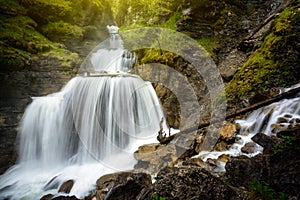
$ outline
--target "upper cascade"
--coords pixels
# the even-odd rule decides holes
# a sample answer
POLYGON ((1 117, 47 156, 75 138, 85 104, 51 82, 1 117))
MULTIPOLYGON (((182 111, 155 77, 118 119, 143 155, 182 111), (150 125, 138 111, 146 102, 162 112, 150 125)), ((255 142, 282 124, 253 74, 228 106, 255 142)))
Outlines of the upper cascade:
POLYGON ((118 34, 119 28, 117 26, 111 25, 107 25, 107 29, 110 35, 111 34, 118 34))
POLYGON ((119 27, 112 25, 107 25, 107 29, 110 37, 96 46, 86 58, 81 65, 79 71, 79 75, 90 76, 116 75, 130 72, 130 71, 136 60, 135 54, 130 52, 124 48, 122 39, 118 32, 119 32, 119 27))

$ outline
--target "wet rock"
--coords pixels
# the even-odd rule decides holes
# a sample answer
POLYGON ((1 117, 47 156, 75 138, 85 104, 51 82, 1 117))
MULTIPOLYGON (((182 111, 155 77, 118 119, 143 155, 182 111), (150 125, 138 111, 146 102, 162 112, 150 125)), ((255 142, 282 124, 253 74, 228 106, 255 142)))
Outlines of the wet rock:
POLYGON ((266 135, 262 133, 258 133, 251 138, 255 143, 256 143, 260 145, 264 148, 264 153, 268 153, 272 151, 273 150, 275 145, 280 143, 280 140, 277 138, 266 135))
POLYGON ((220 133, 220 138, 221 140, 229 142, 229 141, 234 142, 235 137, 238 132, 239 128, 240 127, 236 124, 228 123, 226 124, 221 128, 220 133))
POLYGON ((51 200, 52 199, 54 195, 52 194, 46 194, 48 195, 44 195, 43 198, 42 196, 40 200, 51 200))
POLYGON ((74 195, 72 196, 60 196, 52 198, 52 200, 81 200, 79 199, 75 196, 74 195))
POLYGON ((227 69, 226 69, 222 72, 221 73, 222 78, 226 81, 230 81, 232 79, 234 75, 238 70, 235 68, 229 68, 227 69))
POLYGON ((43 188, 43 190, 46 190, 44 191, 49 190, 50 190, 58 188, 59 184, 59 182, 56 178, 58 177, 57 176, 53 177, 50 181, 47 182, 43 188))
POLYGON ((212 175, 207 171, 199 167, 190 165, 188 166, 184 166, 177 168, 166 168, 160 171, 157 175, 157 180, 154 184, 153 190, 152 194, 156 194, 161 197, 172 200, 173 199, 239 199, 239 192, 236 191, 220 179, 212 175))
POLYGON ((278 191, 283 192, 291 196, 295 196, 296 198, 300 198, 300 193, 299 195, 298 189, 300 186, 300 179, 298 178, 300 175, 300 146, 294 146, 290 148, 284 148, 279 151, 275 153, 269 154, 260 154, 254 157, 250 158, 245 156, 241 156, 233 158, 225 165, 226 171, 225 177, 233 186, 237 187, 241 187, 249 188, 254 179, 255 180, 263 181, 270 185, 270 187, 274 188, 278 191))
POLYGON ((277 123, 288 123, 289 121, 290 120, 284 117, 280 117, 277 119, 277 123))
POLYGON ((71 190, 74 184, 74 180, 69 180, 65 182, 60 186, 60 187, 58 191, 59 192, 67 193, 68 194, 71 190))
POLYGON ((97 187, 96 196, 98 200, 103 200, 101 199, 110 200, 114 200, 137 199, 137 197, 141 192, 143 189, 149 187, 151 184, 151 177, 150 175, 145 173, 125 172, 118 172, 120 173, 108 174, 101 177, 97 180, 97 187))
POLYGON ((192 158, 188 160, 183 162, 182 165, 194 165, 198 166, 202 168, 206 168, 207 167, 206 164, 202 159, 198 158, 192 158))
POLYGON ((282 138, 284 137, 282 136, 294 137, 299 138, 300 136, 300 127, 296 127, 295 129, 285 130, 280 131, 277 133, 277 137, 282 138))
POLYGON ((256 151, 256 144, 253 142, 249 142, 245 144, 241 149, 242 152, 245 153, 249 154, 257 152, 256 151))
POLYGON ((146 170, 151 173, 157 173, 161 169, 167 166, 173 166, 178 163, 179 159, 184 159, 192 156, 196 154, 196 150, 200 149, 197 142, 197 137, 199 140, 199 136, 196 134, 182 134, 178 133, 175 137, 170 143, 166 145, 158 144, 147 144, 139 147, 139 148, 134 154, 134 158, 139 162, 135 165, 135 169, 142 168, 146 170))
POLYGON ((262 155, 257 155, 254 160, 246 156, 241 156, 233 158, 228 162, 225 164, 226 173, 225 175, 229 181, 233 186, 250 188, 251 181, 255 179, 260 180, 262 176, 266 175, 265 174, 262 170, 262 168, 267 165, 265 165, 265 161, 262 155))
POLYGON ((228 143, 224 141, 220 141, 215 145, 214 150, 219 151, 225 151, 227 150, 232 146, 228 144, 228 143))
POLYGON ((229 161, 231 159, 230 156, 226 155, 227 154, 223 154, 219 156, 218 159, 219 160, 222 162, 226 162, 225 163, 229 161))
POLYGON ((218 161, 216 159, 208 158, 206 162, 211 166, 215 168, 216 167, 218 166, 218 161))
POLYGON ((175 155, 179 158, 191 157, 192 156, 196 154, 195 150, 197 142, 196 143, 197 137, 197 136, 193 134, 178 134, 177 136, 172 143, 174 143, 176 151, 175 150, 175 155))
POLYGON ((214 150, 221 151, 223 151, 228 150, 235 141, 236 134, 237 134, 239 129, 239 125, 237 124, 227 123, 219 129, 219 136, 220 134, 218 141, 214 146, 214 150))
POLYGON ((169 165, 170 166, 174 165, 177 162, 179 158, 175 155, 176 150, 174 144, 169 143, 168 145, 154 144, 147 144, 139 147, 139 149, 135 152, 134 153, 134 158, 138 161, 136 165, 133 167, 136 169, 142 168, 151 173, 157 173, 160 169, 165 167, 169 165))

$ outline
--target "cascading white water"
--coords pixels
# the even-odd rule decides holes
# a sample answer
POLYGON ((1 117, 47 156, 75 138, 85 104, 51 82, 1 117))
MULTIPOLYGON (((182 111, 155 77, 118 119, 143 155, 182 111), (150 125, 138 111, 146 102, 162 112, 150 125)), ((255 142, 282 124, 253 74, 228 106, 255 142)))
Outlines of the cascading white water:
MULTIPOLYGON (((220 155, 224 154, 232 156, 246 155, 247 156, 254 156, 260 153, 262 153, 263 149, 260 145, 256 144, 256 152, 248 154, 241 151, 241 149, 247 142, 252 142, 251 138, 258 133, 263 133, 267 135, 276 135, 276 132, 284 127, 292 126, 292 127, 300 124, 300 93, 293 98, 289 99, 285 99, 280 101, 256 110, 251 113, 245 120, 235 120, 235 123, 238 123, 241 127, 238 135, 236 136, 239 138, 238 142, 234 143, 230 149, 222 152, 218 151, 208 152, 200 152, 200 156, 205 162, 208 158, 217 159, 220 155)), ((300 84, 298 84, 284 90, 285 91, 291 89, 300 87, 300 84)), ((221 165, 220 171, 225 170, 223 164, 223 169, 221 165)))
POLYGON ((128 73, 135 60, 135 55, 125 50, 122 41, 118 33, 118 28, 114 26, 107 26, 111 37, 99 45, 93 50, 83 63, 79 71, 81 75, 74 78, 59 92, 46 96, 33 98, 33 102, 27 107, 22 120, 19 135, 20 146, 18 163, 0 177, 0 198, 22 199, 39 199, 42 195, 50 193, 56 194, 60 184, 71 179, 75 182, 70 194, 82 198, 95 186, 96 181, 101 175, 118 170, 132 169, 135 162, 131 153, 141 144, 155 141, 161 119, 164 117, 159 101, 151 84, 142 80, 139 76, 128 73))

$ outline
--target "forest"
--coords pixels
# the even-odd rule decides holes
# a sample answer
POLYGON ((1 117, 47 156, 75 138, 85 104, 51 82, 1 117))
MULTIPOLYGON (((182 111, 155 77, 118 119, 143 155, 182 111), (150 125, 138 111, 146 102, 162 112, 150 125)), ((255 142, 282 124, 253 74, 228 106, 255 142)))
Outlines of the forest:
MULTIPOLYGON (((270 106, 257 110, 261 102, 270 102, 290 89, 298 91, 300 80, 300 0, 103 0, 0 0, 0 175, 0 200, 3 194, 1 182, 8 169, 20 162, 20 133, 26 110, 37 97, 56 95, 71 80, 81 76, 80 70, 93 49, 110 37, 106 26, 111 25, 118 26, 121 37, 126 41, 145 40, 155 38, 146 48, 134 49, 137 60, 130 73, 137 75, 143 80, 150 81, 162 107, 165 117, 165 122, 170 129, 180 130, 182 137, 173 136, 162 143, 139 147, 133 154, 137 163, 134 167, 137 172, 98 177, 96 185, 89 193, 73 199, 120 199, 124 198, 149 199, 176 199, 197 197, 207 199, 299 199, 299 146, 295 145, 299 140, 299 96, 292 94, 286 100, 278 104, 280 108, 270 106), (217 132, 219 137, 210 139, 215 141, 209 151, 228 152, 247 134, 254 134, 251 141, 243 145, 243 152, 236 157, 224 153, 216 158, 202 159, 201 155, 205 137, 209 131, 217 132), (255 120, 246 130, 235 122, 253 117, 249 110, 258 113, 255 120), (201 56, 204 67, 200 74, 192 59, 200 52, 198 48, 203 49, 201 56), (175 44, 176 38, 172 34, 188 38, 197 44, 197 48, 188 46, 188 42, 175 44), (162 34, 156 37, 154 33, 147 32, 148 28, 155 30, 169 30, 167 38, 162 34), (257 155, 249 149, 255 142, 265 149, 257 155), (172 52, 162 48, 169 45, 178 46, 177 51, 172 52), (221 161, 226 172, 216 173, 221 161), (157 66, 168 66, 161 71, 157 71, 157 66), (110 188, 112 194, 105 192, 103 188, 110 188), (210 85, 219 85, 215 89, 213 93, 210 85), (188 108, 188 115, 184 116, 184 108, 188 108), (268 129, 267 136, 259 134, 268 129), (181 79, 173 76, 174 73, 180 74, 181 79), (198 112, 202 115, 199 119, 195 117, 198 112), (141 169, 145 169, 147 173, 139 173, 141 169), (283 111, 274 118, 274 113, 283 111), (205 183, 203 187, 199 186, 198 182, 205 183), (135 192, 133 185, 140 190, 135 192), (192 93, 186 92, 190 88, 192 93), (182 54, 177 53, 184 49, 182 54)), ((49 181, 44 188, 57 189, 64 184, 49 181)), ((158 133, 168 135, 162 131, 162 121, 160 121, 158 133)), ((56 199, 49 196, 44 199, 56 199)), ((55 140, 50 138, 49 143, 55 140)))

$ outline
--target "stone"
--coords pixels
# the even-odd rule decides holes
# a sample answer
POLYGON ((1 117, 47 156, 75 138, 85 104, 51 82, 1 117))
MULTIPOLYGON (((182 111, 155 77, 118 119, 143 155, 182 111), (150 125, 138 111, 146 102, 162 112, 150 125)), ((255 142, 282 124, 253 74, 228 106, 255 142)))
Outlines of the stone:
MULTIPOLYGON (((220 179, 212 175, 208 171, 197 166, 188 165, 188 166, 177 167, 169 168, 165 168, 157 174, 157 180, 154 184, 152 194, 156 194, 167 199, 238 199, 239 193, 224 182, 220 179)), ((150 199, 150 195, 149 197, 144 199, 150 199)))
POLYGON ((228 181, 234 186, 238 187, 242 187, 249 188, 251 181, 255 179, 260 180, 263 175, 265 175, 261 170, 265 164, 264 158, 263 155, 259 154, 252 159, 244 155, 232 158, 229 162, 226 163, 225 167, 226 171, 225 176, 228 181))
POLYGON ((52 198, 51 200, 81 200, 79 199, 75 196, 74 195, 72 196, 60 196, 52 198))
POLYGON ((224 141, 220 141, 215 145, 214 150, 219 151, 225 151, 229 149, 231 145, 229 145, 224 141))
POLYGON ((289 119, 288 119, 284 117, 280 117, 277 119, 277 123, 288 123, 289 119))
POLYGON ((280 139, 266 135, 262 133, 258 133, 254 135, 251 139, 256 143, 262 146, 263 148, 264 146, 264 152, 267 153, 273 150, 275 145, 280 143, 280 139))
POLYGON ((251 184, 255 180, 263 181, 268 184, 273 188, 276 188, 277 191, 283 192, 291 196, 295 196, 298 200, 300 197, 299 191, 300 185, 300 178, 296 178, 300 176, 300 162, 299 164, 300 156, 300 146, 295 146, 292 148, 286 148, 276 153, 268 154, 259 154, 254 157, 250 158, 246 156, 241 156, 232 158, 225 166, 226 170, 225 177, 228 182, 235 187, 244 187, 249 189, 251 184))
POLYGON ((137 151, 135 152, 134 153, 134 158, 138 161, 136 165, 133 167, 136 169, 144 169, 149 172, 152 173, 157 173, 159 169, 163 168, 167 166, 171 163, 173 162, 177 162, 178 158, 178 157, 174 156, 175 154, 175 148, 174 144, 169 143, 168 145, 156 144, 147 144, 139 147, 137 151))
POLYGON ((233 78, 234 74, 238 71, 237 68, 229 68, 227 69, 222 72, 221 73, 222 78, 226 81, 229 81, 233 78))
POLYGON ((48 195, 44 195, 43 198, 42 196, 40 200, 51 200, 52 199, 54 195, 52 194, 46 194, 48 195))
POLYGON ((230 141, 234 142, 235 137, 238 132, 239 129, 237 124, 228 123, 226 124, 221 128, 220 133, 220 139, 226 141, 230 141))
POLYGON ((192 158, 188 159, 189 160, 183 162, 183 165, 194 165, 198 166, 202 168, 206 168, 206 164, 205 163, 202 159, 198 158, 192 158))
POLYGON ((62 184, 59 189, 58 192, 68 193, 67 194, 71 191, 71 190, 74 184, 74 180, 69 180, 63 183, 62 184))
POLYGON ((257 152, 256 151, 256 144, 253 142, 249 142, 247 143, 241 148, 241 152, 249 154, 257 152))
POLYGON ((219 156, 218 159, 219 161, 227 163, 225 162, 227 162, 231 159, 230 156, 226 155, 227 154, 223 154, 219 156))
POLYGON ((99 178, 96 183, 97 188, 96 191, 96 196, 98 200, 114 200, 135 199, 140 194, 143 189, 148 187, 152 184, 151 177, 150 175, 145 173, 140 172, 117 172, 119 173, 109 174, 105 175, 99 178))
POLYGON ((296 127, 295 129, 285 130, 279 131, 276 135, 278 136, 276 137, 282 138, 284 136, 294 137, 298 137, 299 139, 300 135, 300 127, 296 127))

